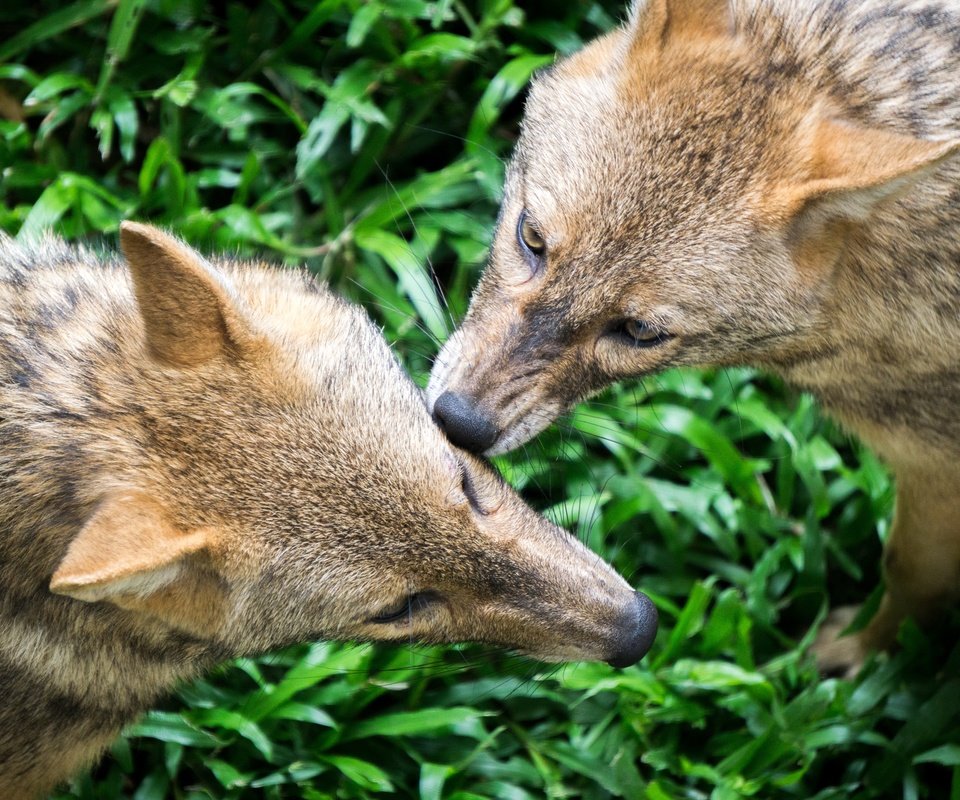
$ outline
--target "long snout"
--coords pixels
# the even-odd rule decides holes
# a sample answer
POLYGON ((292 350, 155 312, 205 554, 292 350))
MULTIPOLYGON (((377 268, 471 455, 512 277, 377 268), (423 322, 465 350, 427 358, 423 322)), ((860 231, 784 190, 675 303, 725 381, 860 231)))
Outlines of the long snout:
MULTIPOLYGON (((475 459, 469 459, 474 487, 498 495, 496 512, 473 517, 480 537, 466 557, 457 560, 453 578, 463 587, 465 574, 460 570, 468 566, 472 590, 461 594, 463 601, 449 604, 464 638, 507 646, 542 661, 603 661, 620 668, 637 662, 649 651, 657 634, 658 614, 649 597, 633 588, 613 567, 574 536, 539 515, 502 481, 484 481, 488 468, 475 459)), ((440 587, 455 596, 457 586, 440 587)))
POLYGON ((546 661, 585 660, 602 661, 621 669, 642 660, 653 644, 658 630, 658 612, 649 597, 630 586, 624 578, 576 538, 527 512, 527 523, 537 520, 538 530, 515 540, 510 554, 524 575, 514 583, 516 594, 500 607, 511 621, 513 644, 532 656, 546 661))
POLYGON ((649 597, 639 591, 627 590, 618 602, 609 598, 591 603, 582 596, 577 599, 572 598, 563 620, 555 631, 556 639, 545 641, 542 651, 530 650, 530 654, 548 661, 571 660, 584 660, 603 661, 616 668, 624 668, 640 661, 651 649, 658 631, 658 612, 649 597))

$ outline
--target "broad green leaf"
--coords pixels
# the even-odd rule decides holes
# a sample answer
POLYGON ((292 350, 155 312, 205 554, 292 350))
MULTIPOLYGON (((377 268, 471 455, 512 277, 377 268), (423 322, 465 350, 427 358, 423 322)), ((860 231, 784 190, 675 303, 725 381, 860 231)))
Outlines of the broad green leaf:
POLYGON ((489 83, 473 115, 467 133, 466 140, 467 152, 477 156, 477 150, 486 146, 489 131, 499 118, 501 111, 526 85, 535 70, 552 62, 553 56, 531 55, 521 55, 506 63, 489 83))
POLYGON ((139 721, 125 729, 125 735, 133 737, 145 737, 192 747, 211 748, 218 746, 220 742, 214 736, 190 723, 180 714, 172 712, 156 711, 150 711, 139 721))
POLYGON ((76 201, 77 196, 76 185, 66 176, 62 176, 45 189, 33 206, 23 223, 18 234, 19 239, 27 241, 38 238, 45 232, 50 230, 63 216, 76 201))
POLYGON ((325 760, 334 766, 350 780, 365 789, 375 792, 392 792, 394 787, 387 773, 379 767, 369 762, 357 758, 345 756, 326 756, 325 760))
POLYGON ((419 793, 421 800, 442 800, 444 783, 452 775, 456 773, 456 768, 450 765, 423 763, 421 767, 419 783, 419 793))
POLYGON ((913 764, 929 763, 938 764, 945 766, 960 766, 960 745, 956 744, 946 744, 929 750, 914 757, 913 764))
POLYGON ((40 81, 24 99, 24 106, 28 107, 40 104, 59 96, 68 91, 82 89, 81 96, 91 94, 93 90, 92 84, 81 76, 63 73, 56 73, 40 81))

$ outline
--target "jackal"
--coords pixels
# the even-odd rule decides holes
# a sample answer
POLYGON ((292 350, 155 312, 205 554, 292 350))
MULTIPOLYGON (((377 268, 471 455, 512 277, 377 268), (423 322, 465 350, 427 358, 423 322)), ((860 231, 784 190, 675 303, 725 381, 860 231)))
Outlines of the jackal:
POLYGON ((888 590, 872 623, 856 637, 822 639, 816 648, 824 668, 856 667, 868 650, 890 646, 905 615, 924 616, 960 592, 960 171, 960 6, 955 2, 890 0, 783 2, 766 0, 649 0, 633 4, 626 24, 538 75, 530 88, 521 135, 510 167, 492 256, 463 323, 438 356, 428 392, 430 407, 453 441, 478 452, 501 453, 529 439, 572 404, 614 381, 676 365, 758 365, 817 395, 826 409, 879 453, 897 475, 896 521, 884 555, 888 590))
POLYGON ((39 794, 91 761, 127 723, 175 684, 230 656, 256 653, 306 639, 490 642, 546 660, 593 659, 632 664, 650 647, 657 612, 596 555, 527 508, 485 463, 450 446, 430 418, 423 399, 366 316, 302 274, 250 264, 209 263, 181 242, 149 226, 125 223, 120 232, 126 263, 50 240, 31 248, 0 238, 0 685, 0 797, 21 798, 39 794))

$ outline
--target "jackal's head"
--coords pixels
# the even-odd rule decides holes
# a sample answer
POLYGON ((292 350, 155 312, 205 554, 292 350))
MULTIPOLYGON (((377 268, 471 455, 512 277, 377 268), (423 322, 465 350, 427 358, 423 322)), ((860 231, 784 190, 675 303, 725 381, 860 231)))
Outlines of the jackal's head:
POLYGON ((491 258, 465 320, 438 357, 428 392, 429 405, 454 442, 479 452, 500 453, 523 443, 576 401, 623 377, 640 376, 670 365, 791 364, 814 356, 831 346, 824 312, 837 260, 874 208, 935 167, 958 147, 955 142, 934 142, 864 127, 842 117, 785 46, 764 49, 735 25, 727 0, 650 0, 634 4, 627 24, 541 74, 532 83, 519 142, 509 170, 491 258))
POLYGON ((295 273, 212 265, 182 243, 149 226, 125 223, 121 233, 140 318, 115 345, 118 362, 97 364, 106 404, 96 424, 111 432, 109 440, 95 444, 102 466, 91 475, 85 495, 94 498, 86 524, 69 543, 51 584, 52 591, 88 602, 110 602, 146 619, 207 640, 223 654, 253 652, 309 638, 446 642, 477 641, 503 645, 545 660, 596 659, 630 664, 647 652, 656 628, 656 611, 604 562, 563 531, 532 512, 487 464, 451 446, 431 420, 423 400, 365 314, 295 273))

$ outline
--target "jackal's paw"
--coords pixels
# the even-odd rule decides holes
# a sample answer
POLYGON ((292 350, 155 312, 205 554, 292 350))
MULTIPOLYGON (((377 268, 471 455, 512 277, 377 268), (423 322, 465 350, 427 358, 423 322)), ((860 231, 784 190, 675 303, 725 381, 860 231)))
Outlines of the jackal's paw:
POLYGON ((822 625, 811 648, 821 675, 852 679, 858 674, 869 652, 860 633, 852 633, 846 636, 841 635, 853 621, 859 611, 859 607, 849 606, 837 609, 830 613, 822 625))

